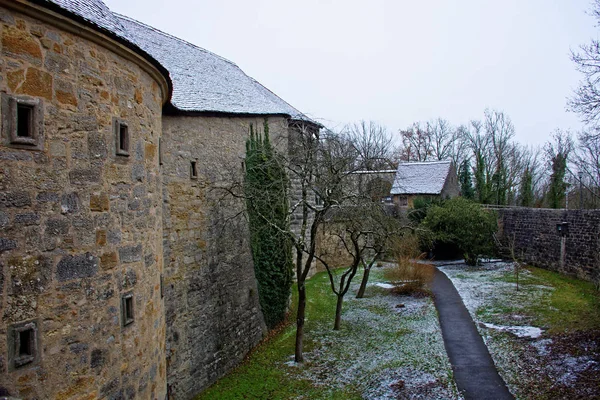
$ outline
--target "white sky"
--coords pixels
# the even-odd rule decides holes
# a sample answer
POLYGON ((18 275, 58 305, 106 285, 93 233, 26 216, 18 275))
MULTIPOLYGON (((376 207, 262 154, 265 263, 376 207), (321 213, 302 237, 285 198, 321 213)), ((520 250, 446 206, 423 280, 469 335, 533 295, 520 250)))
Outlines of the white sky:
POLYGON ((486 107, 504 110, 514 122, 518 142, 541 145, 555 128, 578 130, 582 128, 577 115, 566 112, 566 99, 577 85, 580 77, 569 57, 570 50, 598 36, 594 19, 585 13, 590 9, 591 0, 351 0, 256 0, 252 1, 202 0, 103 0, 111 9, 212 51, 234 62, 246 72, 298 109, 333 128, 361 119, 377 121, 395 132, 414 123, 442 116, 456 125, 482 116, 486 107))

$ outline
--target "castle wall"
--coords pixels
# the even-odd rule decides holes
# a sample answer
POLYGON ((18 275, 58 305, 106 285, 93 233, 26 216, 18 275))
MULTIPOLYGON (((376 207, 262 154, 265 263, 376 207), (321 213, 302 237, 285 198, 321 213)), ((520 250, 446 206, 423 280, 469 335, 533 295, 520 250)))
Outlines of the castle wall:
MULTIPOLYGON (((233 197, 220 188, 232 188, 239 193, 241 187, 232 185, 242 183, 244 172, 245 145, 251 123, 262 131, 263 118, 200 116, 164 116, 163 121, 163 136, 161 150, 163 164, 165 297, 166 301, 168 382, 170 395, 177 399, 189 399, 231 370, 263 337, 266 329, 260 308, 249 241, 249 231, 244 213, 245 203, 243 199, 233 197), (196 176, 192 176, 192 162, 196 163, 196 176)), ((269 122, 271 142, 281 151, 287 150, 287 120, 281 117, 270 117, 269 122)))
POLYGON ((500 230, 498 236, 503 245, 506 255, 510 255, 509 246, 513 246, 515 255, 519 259, 536 266, 578 277, 587 280, 600 280, 600 210, 572 210, 521 208, 498 208, 500 230), (557 231, 557 224, 568 223, 567 231, 564 237, 557 231))
POLYGON ((0 88, 2 92, 2 137, 0 149, 0 391, 26 399, 75 398, 164 398, 166 393, 165 324, 160 288, 162 265, 162 214, 161 179, 157 152, 161 128, 162 94, 158 84, 141 67, 88 40, 10 10, 0 8, 1 55, 0 88), (129 155, 116 155, 115 120, 127 125, 129 155), (30 137, 14 129, 16 120, 21 128, 29 125, 36 137, 30 137), (122 305, 133 305, 124 319, 122 305))

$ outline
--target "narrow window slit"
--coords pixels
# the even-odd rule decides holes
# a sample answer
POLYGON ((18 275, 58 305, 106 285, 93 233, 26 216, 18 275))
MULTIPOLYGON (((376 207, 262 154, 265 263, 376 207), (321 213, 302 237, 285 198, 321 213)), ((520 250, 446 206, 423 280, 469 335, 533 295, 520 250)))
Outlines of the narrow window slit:
POLYGON ((122 301, 121 305, 122 309, 122 314, 123 326, 127 326, 134 322, 134 312, 133 299, 133 295, 134 294, 130 293, 122 296, 122 301))
POLYGON ((17 137, 26 138, 33 138, 33 107, 28 105, 22 104, 17 104, 17 137))
POLYGON ((114 120, 114 130, 116 145, 116 154, 123 156, 129 156, 130 146, 130 134, 128 129, 128 125, 123 121, 116 118, 114 120))
POLYGON ((190 168, 190 174, 192 179, 196 179, 198 175, 197 174, 197 162, 195 161, 191 161, 190 168))

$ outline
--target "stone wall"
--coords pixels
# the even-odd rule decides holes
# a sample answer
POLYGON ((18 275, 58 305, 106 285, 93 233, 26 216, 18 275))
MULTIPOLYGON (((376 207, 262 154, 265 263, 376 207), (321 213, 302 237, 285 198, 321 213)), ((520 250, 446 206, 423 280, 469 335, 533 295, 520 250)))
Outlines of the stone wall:
POLYGON ((139 66, 93 42, 7 9, 0 8, 1 54, 0 89, 3 93, 0 157, 0 390, 24 399, 75 398, 164 398, 166 393, 165 334, 164 311, 160 288, 162 265, 162 232, 161 181, 157 150, 161 129, 162 94, 158 84, 139 66), (117 156, 114 122, 117 118, 128 126, 129 156, 117 156), (29 113, 36 137, 29 137, 12 130, 14 121, 25 127, 20 112, 29 113), (121 305, 133 301, 128 320, 134 320, 125 327, 121 305))
MULTIPOLYGON (((164 116, 163 121, 163 138, 161 144, 164 186, 164 254, 166 297, 167 349, 169 393, 176 399, 189 399, 221 377, 239 363, 243 358, 262 338, 266 330, 260 308, 249 242, 249 232, 244 212, 245 204, 243 199, 233 197, 220 188, 227 187, 239 191, 244 173, 245 145, 251 123, 262 130, 263 118, 192 116, 164 116), (196 176, 192 175, 192 162, 195 162, 196 176)), ((287 120, 281 117, 270 117, 269 122, 272 143, 281 151, 287 150, 287 120)))
POLYGON ((514 243, 515 252, 516 256, 533 265, 571 275, 588 280, 597 279, 600 274, 600 210, 566 210, 519 208, 498 209, 500 230, 499 236, 505 247, 504 252, 508 252, 508 245, 514 243), (563 239, 557 230, 557 225, 568 222, 568 232, 563 239), (561 262, 561 249, 564 245, 564 257, 561 262))

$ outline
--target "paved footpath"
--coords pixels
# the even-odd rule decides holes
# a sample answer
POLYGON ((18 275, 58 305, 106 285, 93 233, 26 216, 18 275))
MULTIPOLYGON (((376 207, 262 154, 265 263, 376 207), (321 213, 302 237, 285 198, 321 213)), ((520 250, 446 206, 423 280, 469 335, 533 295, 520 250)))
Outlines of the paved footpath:
POLYGON ((438 311, 445 347, 452 366, 455 381, 459 390, 467 400, 472 399, 498 400, 503 399, 514 399, 496 369, 489 352, 459 294, 450 280, 444 273, 436 269, 432 287, 435 305, 438 311))

